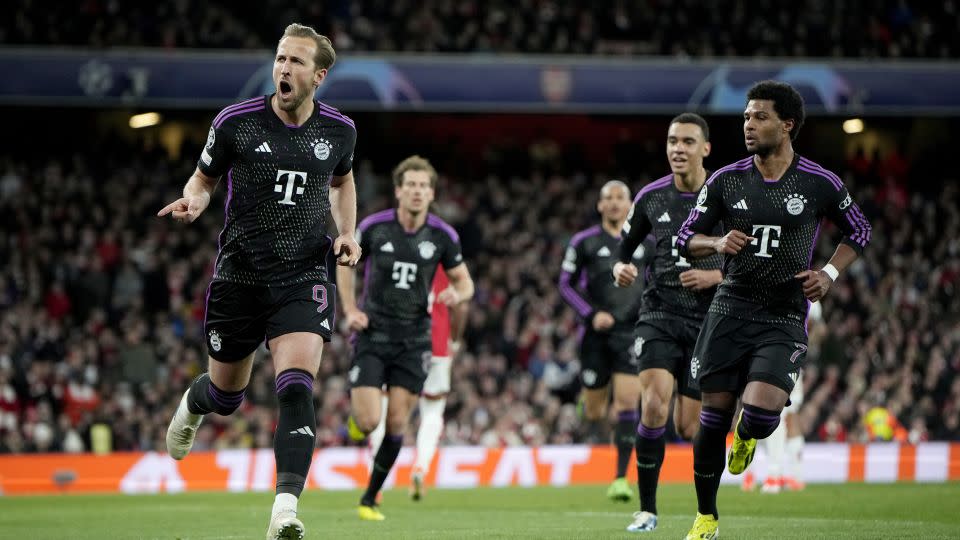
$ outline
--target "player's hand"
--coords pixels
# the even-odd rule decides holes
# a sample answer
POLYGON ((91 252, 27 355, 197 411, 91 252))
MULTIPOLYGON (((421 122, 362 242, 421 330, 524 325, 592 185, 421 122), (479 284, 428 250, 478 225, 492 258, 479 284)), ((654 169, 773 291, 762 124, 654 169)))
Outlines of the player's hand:
POLYGON ((203 195, 190 197, 183 197, 171 203, 159 211, 157 216, 162 217, 170 213, 175 221, 187 223, 191 223, 205 210, 209 203, 211 197, 207 194, 203 195))
POLYGON ((342 234, 334 241, 334 254, 337 258, 337 264, 341 266, 355 266, 361 256, 361 249, 352 234, 342 234))
POLYGON ((639 273, 637 267, 632 263, 624 263, 619 261, 613 265, 613 275, 616 285, 623 287, 630 286, 636 279, 639 273))
POLYGON ((799 273, 794 277, 800 280, 805 297, 812 302, 816 302, 822 299, 829 289, 833 282, 831 278, 825 273, 821 271, 807 270, 799 273))
POLYGON ((358 310, 354 310, 345 313, 345 319, 348 329, 353 332, 357 332, 365 330, 369 324, 369 319, 365 312, 358 310))
POLYGON ((593 316, 592 323, 593 329, 600 332, 608 330, 614 325, 615 321, 614 317, 610 313, 603 311, 599 311, 593 316))
POLYGON ((732 230, 724 236, 716 240, 714 246, 717 253, 722 254, 736 255, 749 243, 756 239, 755 237, 749 236, 738 230, 732 230))
POLYGON ((462 300, 458 292, 452 286, 446 288, 437 295, 437 301, 447 306, 454 306, 460 303, 462 300))
POLYGON ((679 274, 681 285, 685 288, 697 291, 706 289, 718 284, 719 280, 717 278, 718 271, 714 270, 690 269, 679 274))

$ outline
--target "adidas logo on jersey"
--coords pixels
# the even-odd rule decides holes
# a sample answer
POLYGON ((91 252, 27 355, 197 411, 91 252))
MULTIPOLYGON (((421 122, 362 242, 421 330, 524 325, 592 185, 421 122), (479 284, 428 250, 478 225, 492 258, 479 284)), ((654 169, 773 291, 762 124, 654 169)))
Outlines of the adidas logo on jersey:
POLYGON ((321 323, 320 326, 328 331, 331 330, 328 320, 324 319, 321 323))
POLYGON ((266 153, 272 153, 272 152, 267 142, 263 142, 262 144, 255 149, 255 152, 266 153))
POLYGON ((610 250, 607 246, 603 246, 597 253, 598 258, 599 257, 607 257, 611 255, 611 251, 610 250))
POLYGON ((304 426, 294 430, 290 431, 290 434, 300 434, 307 435, 313 437, 315 436, 314 433, 309 426, 304 426))
POLYGON ((736 203, 733 208, 743 210, 748 210, 748 207, 746 203, 745 199, 742 199, 736 203))
POLYGON ((381 246, 380 250, 383 252, 393 253, 394 251, 394 247, 391 242, 387 242, 381 246))
POLYGON ((670 217, 667 211, 666 211, 656 220, 660 223, 664 223, 669 222, 671 221, 670 217))

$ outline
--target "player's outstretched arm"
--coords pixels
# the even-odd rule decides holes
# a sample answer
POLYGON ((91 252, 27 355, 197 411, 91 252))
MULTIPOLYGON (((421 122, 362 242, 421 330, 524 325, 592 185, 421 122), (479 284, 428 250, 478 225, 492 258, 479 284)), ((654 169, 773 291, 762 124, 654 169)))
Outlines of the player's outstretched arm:
POLYGON ((170 214, 176 221, 191 223, 206 209, 209 204, 212 193, 215 189, 218 182, 218 178, 208 176, 197 168, 186 184, 183 191, 183 197, 169 204, 158 212, 158 218, 170 214))
POLYGON ((340 300, 340 305, 343 311, 346 324, 350 331, 356 332, 361 331, 367 328, 369 321, 366 314, 358 308, 356 299, 355 286, 355 282, 356 270, 350 266, 338 266, 336 269, 337 289, 340 300))
POLYGON ((473 298, 475 287, 465 263, 462 263, 446 271, 450 286, 446 289, 441 291, 437 298, 438 301, 449 306, 454 306, 459 305, 473 298))
POLYGON ((336 256, 338 265, 345 266, 355 266, 361 256, 361 249, 353 234, 356 228, 356 210, 357 200, 355 183, 352 171, 348 171, 346 175, 332 177, 330 194, 331 214, 337 226, 339 234, 334 243, 333 249, 336 256))

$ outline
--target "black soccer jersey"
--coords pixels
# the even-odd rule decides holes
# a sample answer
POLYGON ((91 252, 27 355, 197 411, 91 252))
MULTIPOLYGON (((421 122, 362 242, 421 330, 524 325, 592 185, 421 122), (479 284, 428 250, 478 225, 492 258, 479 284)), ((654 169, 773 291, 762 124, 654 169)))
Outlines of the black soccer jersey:
POLYGON ((677 245, 681 255, 688 256, 688 241, 695 233, 710 234, 716 223, 722 219, 724 233, 736 229, 756 238, 737 255, 724 257, 724 278, 710 308, 710 312, 746 320, 804 327, 808 306, 800 281, 793 276, 809 268, 822 220, 825 216, 843 231, 845 236, 842 241, 860 254, 871 238, 871 226, 838 177, 815 163, 796 155, 792 164, 779 180, 765 180, 755 165, 751 156, 716 171, 699 192, 696 205, 681 228, 677 245))
POLYGON ((679 277, 682 272, 692 269, 719 270, 723 259, 718 255, 690 260, 680 255, 677 249, 677 234, 679 227, 687 217, 694 205, 696 194, 678 191, 674 183, 674 176, 670 174, 647 185, 638 192, 623 230, 622 240, 618 250, 619 261, 628 262, 637 245, 652 232, 656 245, 652 266, 653 278, 649 280, 644 290, 639 320, 652 320, 661 319, 668 315, 679 316, 701 320, 705 315, 716 290, 715 286, 698 292, 683 287, 679 277))
MULTIPOLYGON (((636 315, 643 281, 639 279, 627 288, 617 288, 612 276, 612 266, 616 260, 619 238, 609 234, 599 224, 579 232, 571 238, 562 263, 559 281, 559 288, 561 295, 570 307, 574 309, 581 318, 588 321, 596 311, 605 311, 611 313, 616 321, 615 330, 629 330, 636 321, 636 315)), ((638 268, 643 268, 644 250, 635 246, 635 250, 631 254, 631 258, 638 268)))
POLYGON ((456 231, 437 216, 429 213, 425 225, 413 233, 407 233, 397 219, 397 210, 391 209, 371 214, 359 224, 357 235, 365 261, 363 291, 359 305, 369 317, 369 330, 384 333, 399 339, 425 333, 429 335, 431 321, 428 309, 428 300, 434 275, 439 264, 449 270, 462 263, 461 247, 456 231))
POLYGON ((252 285, 286 285, 311 280, 327 281, 325 259, 333 241, 326 234, 326 216, 330 210, 329 193, 331 175, 343 176, 351 170, 356 133, 353 121, 332 107, 316 101, 312 116, 300 127, 285 125, 272 109, 269 96, 262 96, 227 107, 214 120, 198 164, 200 171, 211 177, 226 175, 227 187, 224 227, 219 237, 219 250, 213 279, 252 285))

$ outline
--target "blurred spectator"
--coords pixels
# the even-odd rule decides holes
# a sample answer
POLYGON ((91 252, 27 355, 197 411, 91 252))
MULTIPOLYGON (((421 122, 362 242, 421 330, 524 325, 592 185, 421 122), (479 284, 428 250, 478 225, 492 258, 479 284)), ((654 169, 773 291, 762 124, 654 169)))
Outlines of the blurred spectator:
POLYGON ((294 21, 312 25, 331 38, 338 51, 505 53, 639 55, 689 57, 764 56, 895 58, 956 58, 960 53, 956 30, 960 25, 960 14, 955 1, 882 0, 873 2, 809 0, 791 3, 737 0, 663 2, 522 0, 517 2, 466 0, 455 2, 440 0, 382 2, 369 0, 329 3, 298 0, 237 3, 216 0, 207 2, 16 2, 0 32, 0 41, 11 44, 107 47, 212 48, 272 48, 285 26, 294 21))

